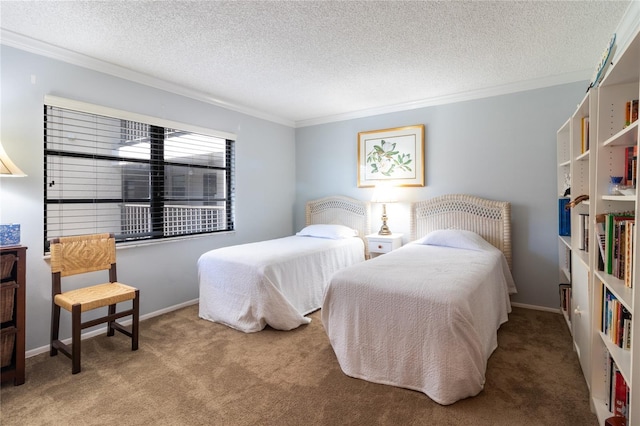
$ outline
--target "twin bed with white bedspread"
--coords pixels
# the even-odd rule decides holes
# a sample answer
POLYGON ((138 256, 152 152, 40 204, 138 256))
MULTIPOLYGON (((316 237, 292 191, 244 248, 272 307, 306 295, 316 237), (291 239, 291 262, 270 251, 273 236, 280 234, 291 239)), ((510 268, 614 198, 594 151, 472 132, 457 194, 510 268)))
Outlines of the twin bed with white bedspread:
POLYGON ((223 324, 244 332, 254 332, 262 330, 267 324, 274 329, 289 330, 310 322, 306 315, 320 308, 325 287, 334 272, 352 264, 364 261, 367 249, 363 239, 370 229, 370 203, 339 196, 334 196, 311 201, 306 204, 306 228, 297 235, 276 239, 215 249, 203 254, 198 260, 199 298, 199 317, 223 324))
POLYGON ((487 360, 497 346, 497 329, 506 321, 511 310, 509 294, 517 292, 510 271, 511 250, 510 239, 510 203, 485 200, 467 195, 447 195, 413 204, 411 212, 413 242, 382 256, 343 269, 335 273, 325 293, 321 314, 323 323, 342 370, 347 375, 373 382, 417 390, 444 406, 477 394, 484 388, 487 360))

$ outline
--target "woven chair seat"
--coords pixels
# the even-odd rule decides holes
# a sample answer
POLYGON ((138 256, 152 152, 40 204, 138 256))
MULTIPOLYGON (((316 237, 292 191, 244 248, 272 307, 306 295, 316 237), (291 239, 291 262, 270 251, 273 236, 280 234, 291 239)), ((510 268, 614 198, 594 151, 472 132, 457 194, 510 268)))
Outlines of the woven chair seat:
POLYGON ((104 323, 107 325, 107 336, 113 336, 116 331, 130 338, 132 351, 138 350, 139 342, 139 289, 117 282, 115 235, 108 233, 62 237, 53 239, 50 244, 52 281, 52 312, 50 350, 50 356, 56 356, 60 351, 72 360, 72 375, 81 372, 81 330, 104 323), (62 277, 65 277, 97 271, 108 271, 110 282, 62 292, 62 277), (60 340, 60 316, 61 308, 71 312, 71 345, 60 340), (107 307, 107 314, 83 321, 82 313, 107 307), (118 303, 132 300, 130 308, 118 309, 118 303), (131 316, 131 325, 125 325, 117 320, 131 316))
POLYGON ((134 299, 136 288, 117 282, 96 285, 89 287, 72 290, 59 294, 55 296, 54 303, 64 309, 71 311, 74 304, 81 303, 81 311, 83 312, 129 300, 134 299))

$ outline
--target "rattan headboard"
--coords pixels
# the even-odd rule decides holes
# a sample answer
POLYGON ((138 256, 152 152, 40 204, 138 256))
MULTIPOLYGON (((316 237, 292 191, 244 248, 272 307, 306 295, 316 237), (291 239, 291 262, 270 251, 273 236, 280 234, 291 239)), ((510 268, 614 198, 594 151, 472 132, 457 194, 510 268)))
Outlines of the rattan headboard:
POLYGON ((475 196, 460 194, 449 194, 413 203, 411 210, 411 241, 415 240, 434 230, 441 229, 461 229, 474 231, 503 252, 511 269, 512 263, 510 217, 510 203, 484 199, 475 196))
POLYGON ((358 200, 342 196, 331 196, 315 200, 308 201, 306 205, 306 225, 315 224, 338 224, 350 227, 358 231, 359 238, 362 238, 365 244, 365 254, 368 259, 368 245, 364 237, 371 232, 370 225, 371 209, 370 202, 358 200))

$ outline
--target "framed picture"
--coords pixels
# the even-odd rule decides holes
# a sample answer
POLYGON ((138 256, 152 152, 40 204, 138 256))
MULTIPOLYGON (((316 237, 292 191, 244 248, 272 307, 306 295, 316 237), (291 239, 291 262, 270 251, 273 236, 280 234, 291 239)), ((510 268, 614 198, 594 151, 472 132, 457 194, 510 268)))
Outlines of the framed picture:
POLYGON ((358 187, 372 187, 382 182, 396 186, 424 186, 424 178, 425 174, 424 167, 424 125, 410 126, 362 132, 358 132, 358 172, 357 183, 358 187))

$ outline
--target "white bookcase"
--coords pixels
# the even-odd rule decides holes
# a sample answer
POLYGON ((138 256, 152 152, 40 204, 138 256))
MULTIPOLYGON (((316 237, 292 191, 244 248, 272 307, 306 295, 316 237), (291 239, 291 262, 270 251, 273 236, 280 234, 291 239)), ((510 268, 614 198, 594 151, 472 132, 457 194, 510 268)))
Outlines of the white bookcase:
MULTIPOLYGON (((588 386, 589 385, 591 350, 590 346, 591 332, 591 320, 590 299, 592 285, 590 277, 591 256, 593 252, 590 238, 584 238, 584 224, 588 225, 593 214, 593 204, 590 198, 570 208, 571 237, 559 236, 559 251, 560 283, 569 282, 571 286, 570 309, 562 310, 573 338, 575 351, 578 356, 588 386)), ((563 197, 566 177, 570 176, 569 182, 571 190, 570 199, 574 199, 581 195, 591 196, 595 172, 595 158, 592 147, 595 139, 595 126, 591 121, 597 111, 597 89, 592 89, 582 100, 572 115, 557 132, 558 160, 558 197, 563 197), (585 119, 589 119, 588 131, 584 126, 585 119)))
MULTIPOLYGON (((557 193, 558 199, 562 198, 566 198, 565 192, 571 185, 570 179, 571 175, 571 140, 570 127, 571 121, 569 118, 557 132, 557 186, 558 184, 557 193)), ((571 270, 572 255, 571 236, 566 236, 560 235, 560 210, 558 216, 558 235, 559 272, 558 283, 571 285, 572 281, 571 270)), ((561 310, 571 332, 571 306, 561 306, 561 310)), ((570 300, 570 292, 566 297, 570 300)), ((558 204, 558 210, 560 208, 560 204, 558 204)))
MULTIPOLYGON (((570 174, 571 200, 583 194, 589 196, 589 200, 571 208, 571 237, 559 237, 559 248, 569 247, 559 251, 560 280, 566 279, 567 255, 571 266, 569 277, 571 284, 571 312, 565 312, 579 359, 592 399, 592 407, 601 426, 615 413, 615 407, 608 402, 611 389, 608 364, 612 358, 629 388, 627 407, 628 425, 640 425, 640 290, 636 290, 640 284, 640 250, 634 249, 631 258, 633 268, 630 288, 623 280, 599 269, 600 247, 596 232, 597 222, 608 213, 633 212, 633 220, 638 221, 638 204, 636 195, 610 195, 611 176, 627 176, 625 153, 628 147, 639 146, 638 121, 626 125, 626 102, 640 98, 640 31, 636 31, 610 67, 606 75, 599 85, 588 92, 573 114, 557 132, 558 158, 558 196, 564 185, 565 175, 570 174), (606 288, 631 314, 631 349, 621 349, 602 331, 603 315, 603 295, 606 288), (583 120, 589 116, 589 150, 583 149, 583 120), (580 215, 585 216, 587 244, 582 250, 580 215)), ((633 231, 634 248, 640 242, 637 226, 633 231)), ((637 176, 638 166, 636 161, 635 166, 637 176)))
MULTIPOLYGON (((632 257, 633 269, 631 276, 632 289, 625 285, 624 281, 598 269, 597 259, 594 255, 591 264, 593 289, 591 302, 592 316, 591 356, 593 361, 590 379, 592 402, 600 423, 604 425, 604 420, 613 415, 614 408, 607 405, 610 389, 607 371, 607 360, 610 356, 618 367, 629 389, 628 413, 629 425, 640 425, 640 326, 640 293, 637 289, 640 284, 640 275, 636 267, 640 267, 639 258, 640 250, 635 249, 632 257), (603 299, 603 289, 608 289, 632 315, 631 340, 631 349, 623 349, 612 343, 610 338, 602 333, 603 299)), ((627 147, 638 147, 638 121, 626 126, 625 119, 626 102, 640 98, 640 32, 637 32, 618 57, 601 83, 598 90, 597 131, 597 144, 594 198, 594 214, 630 211, 634 212, 634 220, 638 220, 637 196, 609 195, 610 176, 626 176, 625 153, 627 147)), ((638 232, 636 227, 633 236, 635 246, 638 241, 638 232)), ((637 174, 638 167, 637 162, 635 166, 637 174)))

